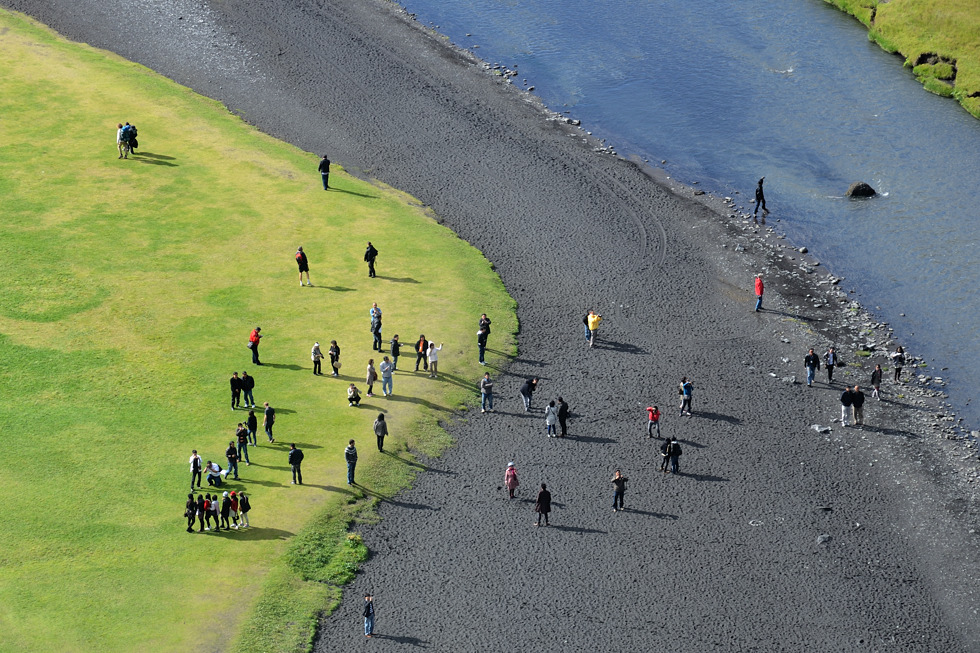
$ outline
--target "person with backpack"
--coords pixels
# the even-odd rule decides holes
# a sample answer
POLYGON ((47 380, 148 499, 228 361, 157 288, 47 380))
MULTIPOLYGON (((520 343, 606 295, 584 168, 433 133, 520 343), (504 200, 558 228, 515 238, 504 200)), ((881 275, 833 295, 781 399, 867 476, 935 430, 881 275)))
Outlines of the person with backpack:
POLYGON ((371 242, 368 241, 364 256, 364 260, 368 265, 369 278, 373 278, 376 276, 375 269, 375 261, 379 253, 377 249, 373 246, 371 242))
POLYGON ((626 489, 627 477, 623 476, 620 470, 617 468, 611 480, 614 487, 613 512, 617 512, 617 504, 620 511, 625 510, 624 505, 624 497, 626 489))
POLYGON ((307 256, 300 245, 295 255, 295 259, 297 263, 299 271, 299 278, 301 287, 304 285, 303 278, 304 271, 306 274, 306 286, 312 286, 309 274, 309 265, 307 256))
POLYGON ((323 154, 318 166, 318 170, 321 175, 323 188, 325 191, 330 189, 328 183, 330 167, 330 161, 326 155, 323 154))
POLYGON ((130 126, 128 122, 125 125, 121 124, 117 124, 117 146, 119 154, 118 158, 121 159, 128 158, 129 151, 130 126))
POLYGON ((247 371, 243 371, 241 379, 242 390, 245 406, 255 409, 256 407, 254 400, 253 391, 255 384, 254 378, 248 375, 247 371))
POLYGON ((291 468, 292 474, 292 484, 296 484, 303 485, 302 481, 301 464, 304 457, 302 450, 297 449, 295 443, 291 443, 288 455, 288 462, 291 468))
POLYGON ((415 371, 419 371, 419 364, 421 363, 426 371, 428 370, 428 364, 426 356, 428 348, 428 342, 423 334, 420 334, 419 340, 415 344, 415 349, 417 356, 415 366, 415 371))
POLYGON ((669 453, 670 461, 670 472, 675 475, 679 473, 679 458, 682 453, 681 447, 675 436, 673 437, 670 443, 669 453))
POLYGON ((683 377, 679 385, 679 394, 681 397, 680 416, 692 416, 693 384, 685 377, 683 377))

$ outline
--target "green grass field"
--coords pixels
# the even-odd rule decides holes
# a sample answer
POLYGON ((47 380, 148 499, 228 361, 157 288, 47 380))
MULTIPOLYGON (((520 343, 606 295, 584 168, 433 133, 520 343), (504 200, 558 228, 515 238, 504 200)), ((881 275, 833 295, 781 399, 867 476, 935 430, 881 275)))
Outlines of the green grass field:
POLYGON ((365 549, 345 532, 349 523, 371 518, 370 505, 409 482, 418 468, 405 448, 435 453, 449 441, 436 424, 465 402, 476 401, 476 323, 481 311, 494 318, 491 362, 514 352, 515 306, 484 256, 437 223, 402 193, 334 172, 331 193, 321 190, 315 157, 259 133, 215 103, 119 57, 66 41, 18 15, 0 11, 0 189, 3 229, 0 239, 0 422, 3 426, 0 482, 0 651, 284 651, 307 645, 315 615, 337 597, 336 585, 350 578, 365 549), (187 534, 182 516, 191 448, 225 465, 223 451, 246 413, 229 410, 228 376, 246 369, 256 377, 255 399, 278 408, 277 445, 255 448, 241 478, 222 489, 246 489, 252 496, 251 530, 226 534, 187 534), (358 410, 347 406, 345 388, 353 380, 364 390, 364 369, 371 354, 368 310, 374 300, 384 309, 384 342, 398 332, 407 346, 400 367, 410 369, 411 347, 420 332, 445 343, 438 382, 403 370, 396 374, 393 399, 367 398, 358 410), (331 338, 342 345, 343 380, 313 376, 309 352, 314 339, 326 347, 331 338), (114 125, 127 119, 140 127, 140 154, 118 161, 114 125), (348 492, 342 451, 349 437, 358 438, 359 480, 372 491, 348 492), (305 450, 304 486, 291 486, 285 451, 292 440, 305 450), (377 453, 370 427, 379 411, 388 413, 392 457, 377 453), (310 254, 313 288, 299 287, 293 254, 299 244, 310 254), (262 367, 252 367, 245 342, 256 324, 263 328, 262 367), (379 248, 378 279, 368 279, 362 257, 367 239, 379 248))
POLYGON ((953 97, 975 117, 980 118, 980 5, 974 0, 830 0, 824 0, 857 18, 869 28, 869 37, 887 51, 902 54, 906 64, 929 91, 940 95, 953 97))

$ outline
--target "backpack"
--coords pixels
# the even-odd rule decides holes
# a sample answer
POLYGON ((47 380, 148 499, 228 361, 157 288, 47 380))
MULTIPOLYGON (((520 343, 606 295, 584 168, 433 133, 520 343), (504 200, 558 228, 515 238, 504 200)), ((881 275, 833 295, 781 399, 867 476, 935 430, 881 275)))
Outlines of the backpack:
POLYGON ((131 125, 125 125, 122 129, 121 134, 121 138, 123 143, 128 143, 133 136, 133 129, 131 125))

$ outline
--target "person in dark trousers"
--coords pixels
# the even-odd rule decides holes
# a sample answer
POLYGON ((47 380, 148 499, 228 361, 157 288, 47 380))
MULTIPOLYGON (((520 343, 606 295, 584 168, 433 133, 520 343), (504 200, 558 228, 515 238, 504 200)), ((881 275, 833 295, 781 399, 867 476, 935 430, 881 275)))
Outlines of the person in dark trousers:
POLYGON ((318 170, 321 175, 322 183, 324 191, 329 190, 329 183, 330 161, 326 155, 323 155, 318 166, 318 170))
POLYGON ((384 440, 388 433, 388 428, 384 413, 379 413, 377 418, 373 425, 373 429, 377 439, 378 448, 379 452, 383 452, 384 440))
POLYGON ((682 450, 680 445, 675 436, 671 439, 669 452, 670 462, 670 470, 672 474, 679 474, 679 458, 682 453, 682 450))
POLYGON ((338 371, 340 367, 340 356, 341 350, 336 340, 331 340, 330 349, 329 347, 328 353, 331 363, 332 376, 337 377, 339 376, 338 371))
POLYGON ((246 371, 243 371, 241 381, 244 400, 246 407, 255 408, 253 392, 255 385, 254 377, 249 376, 246 371))
POLYGON ((525 380, 519 391, 523 401, 525 413, 530 411, 530 406, 534 391, 536 390, 538 383, 538 377, 533 377, 525 380))
POLYGON ((373 340, 372 349, 379 352, 383 352, 382 341, 382 320, 380 315, 372 319, 370 328, 373 335, 373 340))
POLYGON ((486 329, 487 336, 489 336, 491 332, 491 320, 488 318, 486 313, 481 315, 479 322, 479 329, 486 329))
POLYGON ((221 522, 221 526, 227 530, 230 530, 231 500, 229 496, 229 492, 225 491, 223 493, 220 505, 221 522))
POLYGON ((375 611, 373 601, 373 596, 370 594, 365 594, 365 603, 363 611, 364 621, 364 629, 365 637, 370 638, 373 636, 375 617, 375 611))
POLYGON ((479 364, 486 366, 485 357, 485 352, 487 344, 487 339, 488 333, 485 328, 481 328, 477 334, 477 339, 479 358, 479 364))
POLYGON ((804 359, 804 363, 806 370, 807 387, 812 387, 812 383, 816 372, 820 370, 820 361, 819 356, 815 354, 814 349, 810 348, 804 359))
POLYGON ((614 487, 613 512, 620 510, 625 510, 624 505, 624 496, 626 489, 627 477, 623 476, 620 470, 617 469, 614 474, 611 480, 614 487))
POLYGON ((304 271, 306 275, 306 286, 312 286, 309 274, 309 265, 307 256, 302 247, 298 247, 295 257, 299 271, 299 278, 301 287, 304 285, 303 278, 304 271))
POLYGON ((225 453, 228 464, 228 471, 233 474, 234 480, 239 480, 238 465, 238 456, 235 441, 230 441, 225 453))
POLYGON ((373 278, 376 276, 375 267, 375 261, 379 253, 377 249, 373 246, 371 242, 368 241, 364 256, 364 260, 368 265, 368 274, 369 278, 373 278))
MULTIPOLYGON (((197 502, 195 501, 193 493, 189 493, 185 507, 185 517, 188 521, 186 531, 192 534, 197 514, 197 502)), ((202 521, 202 529, 203 527, 203 519, 202 521)))
POLYGON ((351 485, 355 484, 355 470, 358 457, 354 439, 350 439, 348 445, 345 449, 344 454, 347 465, 347 484, 351 485))
POLYGON ((834 369, 838 364, 838 358, 834 347, 829 347, 824 356, 824 364, 827 374, 827 378, 828 384, 832 383, 834 369))
POLYGON ((660 468, 663 473, 669 473, 668 467, 670 460, 670 451, 671 443, 669 439, 661 444, 660 450, 662 458, 660 468))
POLYGON ((840 398, 841 408, 841 423, 844 427, 848 426, 848 417, 851 412, 852 400, 852 395, 850 386, 846 386, 840 398))
POLYGON ((851 397, 854 425, 859 425, 863 426, 864 420, 863 408, 866 397, 864 393, 860 390, 859 386, 855 385, 852 390, 851 397))
POLYGON ((275 412, 274 408, 270 406, 269 402, 264 402, 264 416, 263 425, 269 441, 270 443, 274 443, 273 428, 275 421, 275 412))
POLYGON ((757 215, 760 204, 763 209, 763 219, 769 214, 766 204, 763 187, 765 176, 759 179, 757 187, 755 191, 755 200, 756 204, 755 206, 754 215, 757 215))
POLYGON ((493 387, 494 383, 488 371, 480 381, 479 386, 481 393, 481 412, 485 414, 488 410, 492 413, 493 409, 493 387))
POLYGON ((202 469, 203 463, 201 458, 198 454, 197 450, 192 450, 192 454, 189 460, 191 476, 191 490, 193 491, 195 487, 195 478, 196 480, 196 487, 200 490, 202 479, 202 469))
POLYGON ((322 360, 324 357, 318 342, 315 342, 311 350, 311 359, 313 363, 313 375, 321 375, 322 371, 322 360))
POLYGON ((558 437, 564 438, 567 434, 567 422, 569 411, 568 405, 560 395, 558 398, 558 407, 557 416, 560 428, 560 433, 558 437))
POLYGON ((390 350, 392 362, 392 371, 397 371, 397 366, 398 358, 400 354, 400 345, 399 338, 398 334, 395 334, 390 342, 390 350))
POLYGON ((230 508, 230 514, 232 522, 232 527, 237 530, 238 528, 238 521, 239 503, 237 495, 235 491, 229 492, 230 508))
POLYGON ((242 388, 242 381, 238 376, 238 372, 234 372, 230 379, 231 401, 231 409, 235 410, 239 408, 242 388))
POLYGON ((544 526, 548 527, 548 520, 551 509, 551 494, 547 489, 546 483, 542 483, 537 496, 534 509, 538 516, 534 526, 539 526, 543 516, 544 526))
POLYGON ((259 342, 262 337, 260 327, 256 327, 251 333, 249 337, 249 344, 252 354, 252 363, 256 365, 261 365, 259 358, 259 342))
MULTIPOLYGON (((202 532, 209 529, 205 526, 205 522, 207 514, 207 500, 198 493, 196 505, 196 511, 199 522, 199 528, 198 532, 202 532)), ((217 527, 217 518, 215 521, 217 527)))
POLYGON ((302 450, 297 449, 295 443, 291 443, 288 455, 288 462, 291 468, 292 474, 292 484, 298 484, 302 485, 302 481, 301 464, 304 457, 302 450))
POLYGON ((900 382, 901 373, 906 362, 906 356, 903 347, 899 346, 895 352, 891 354, 891 356, 894 368, 894 376, 893 380, 897 383, 900 382))
POLYGON ((680 416, 686 415, 688 416, 692 416, 693 384, 685 377, 683 377, 679 385, 679 394, 681 395, 680 416))
POLYGON ((872 397, 873 397, 880 401, 881 399, 880 388, 882 377, 882 370, 880 365, 876 365, 871 377, 871 384, 873 388, 872 397))
POLYGON ((250 410, 246 422, 245 422, 251 446, 257 446, 257 441, 256 437, 257 431, 257 420, 254 411, 250 410))
POLYGON ((359 406, 361 399, 360 395, 359 390, 354 383, 350 383, 347 392, 347 396, 349 403, 349 407, 359 406))
POLYGON ((762 305, 764 292, 764 284, 761 275, 756 275, 754 282, 755 289, 755 293, 757 297, 757 301, 755 307, 755 311, 758 312, 762 309, 762 305))
POLYGON ((239 494, 239 503, 242 522, 242 528, 250 527, 248 515, 251 509, 249 498, 246 495, 244 491, 239 494))
POLYGON ((240 461, 244 460, 246 465, 250 465, 248 453, 249 436, 248 431, 242 423, 239 423, 236 431, 237 447, 238 459, 240 461))
POLYGON ((424 334, 420 334, 419 340, 415 343, 415 351, 417 355, 415 366, 415 371, 417 372, 419 368, 419 364, 421 363, 426 371, 428 370, 427 354, 428 348, 428 342, 425 338, 424 334))

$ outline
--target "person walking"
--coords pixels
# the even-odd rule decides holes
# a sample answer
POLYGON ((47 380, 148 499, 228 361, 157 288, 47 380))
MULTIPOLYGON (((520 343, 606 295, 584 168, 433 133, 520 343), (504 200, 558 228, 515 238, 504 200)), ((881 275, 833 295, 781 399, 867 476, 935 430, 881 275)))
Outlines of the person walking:
POLYGON ((393 378, 392 374, 394 367, 388 356, 384 356, 382 361, 379 366, 379 370, 381 375, 383 395, 387 398, 393 394, 393 378))
POLYGON ((486 330, 486 335, 489 336, 491 332, 491 320, 488 318, 486 313, 482 313, 480 318, 478 328, 486 330))
POLYGON ((375 262, 379 252, 373 245, 370 241, 368 241, 364 256, 364 260, 368 265, 368 274, 369 278, 373 278, 376 276, 375 267, 375 262))
POLYGON ((361 401, 361 397, 359 391, 356 387, 354 383, 350 383, 347 391, 347 395, 349 403, 349 407, 354 406, 359 406, 359 402, 361 401))
POLYGON ((647 407, 646 410, 648 414, 648 423, 647 428, 648 438, 653 438, 653 431, 656 430, 657 438, 661 437, 660 425, 661 413, 657 405, 652 407, 647 407))
POLYGON ((755 193, 755 201, 756 203, 754 212, 754 216, 757 215, 760 204, 763 209, 763 220, 769 213, 766 204, 763 187, 765 176, 759 179, 755 193))
POLYGON ((679 473, 679 458, 682 453, 681 447, 675 436, 671 438, 669 453, 670 461, 670 472, 675 475, 679 473))
POLYGON ((251 509, 249 498, 244 491, 239 493, 239 508, 241 517, 242 527, 247 529, 250 525, 248 514, 251 509))
POLYGON ((850 386, 846 386, 840 398, 841 408, 841 422, 843 427, 848 427, 848 417, 851 412, 852 400, 852 395, 850 386))
POLYGON ((590 310, 587 318, 588 322, 589 336, 589 346, 592 347, 597 339, 597 332, 600 324, 603 319, 601 315, 595 314, 594 311, 590 310))
POLYGON ((392 371, 397 371, 397 364, 400 353, 400 345, 399 338, 398 334, 395 334, 389 344, 390 346, 390 351, 392 359, 392 371))
POLYGON ((443 342, 436 348, 434 341, 430 341, 427 355, 429 366, 430 378, 437 378, 438 362, 438 353, 443 347, 443 342))
POLYGON ((192 491, 195 489, 195 478, 197 483, 196 487, 200 490, 202 479, 202 467, 203 463, 201 458, 198 454, 197 450, 193 450, 189 460, 191 476, 190 486, 192 491))
POLYGON ((242 388, 242 381, 238 376, 238 372, 234 372, 230 379, 231 401, 231 408, 233 411, 239 408, 242 388))
POLYGON ((311 350, 311 359, 313 363, 313 375, 321 375, 321 362, 324 357, 321 351, 319 343, 315 342, 311 350))
POLYGON ((235 441, 230 441, 225 453, 228 464, 228 472, 233 474, 234 480, 239 480, 238 463, 238 456, 235 441))
POLYGON ((347 447, 345 448, 344 453, 345 460, 347 464, 347 485, 355 485, 355 470, 358 457, 354 439, 350 439, 347 447))
POLYGON ((257 431, 257 419, 253 410, 249 410, 248 416, 245 423, 250 446, 257 447, 257 441, 256 437, 257 431))
POLYGON ((274 408, 270 406, 269 402, 264 402, 264 415, 263 426, 270 443, 274 443, 275 441, 273 433, 273 428, 275 421, 275 412, 274 408))
POLYGON ((670 439, 665 439, 660 447, 660 451, 662 458, 660 468, 663 473, 669 473, 670 453, 671 443, 670 439))
POLYGON ((303 485, 302 480, 301 465, 304 455, 302 451, 296 447, 295 443, 291 443, 288 455, 288 462, 291 468, 292 474, 292 484, 296 484, 303 485))
POLYGON ((547 489, 546 483, 542 483, 536 499, 534 509, 537 514, 537 519, 534 526, 539 526, 543 517, 545 527, 549 526, 548 520, 551 509, 551 494, 547 489))
POLYGON ((681 395, 680 414, 682 417, 683 415, 692 416, 693 384, 685 377, 683 377, 679 385, 679 394, 681 395))
POLYGON ((312 286, 309 274, 309 265, 307 256, 302 247, 300 246, 295 254, 295 259, 297 263, 299 271, 299 277, 301 288, 304 284, 303 279, 303 274, 306 274, 306 286, 312 286))
POLYGON ((415 349, 417 356, 415 364, 415 371, 419 371, 419 364, 422 363, 426 372, 428 369, 428 363, 426 357, 429 343, 425 338, 424 334, 420 334, 419 340, 415 343, 415 349))
POLYGON ((764 291, 764 284, 761 275, 757 274, 754 281, 755 293, 757 297, 757 301, 755 307, 755 312, 759 312, 762 308, 763 297, 764 291))
POLYGON ((525 380, 519 391, 523 401, 524 407, 524 412, 530 412, 530 406, 534 391, 537 389, 538 381, 538 377, 533 377, 525 380))
POLYGON ((514 463, 510 462, 507 467, 504 478, 504 484, 508 491, 509 498, 511 499, 515 498, 515 490, 520 485, 514 463))
POLYGON ((246 465, 249 466, 250 464, 248 453, 248 448, 249 438, 248 431, 241 422, 239 423, 236 432, 238 460, 240 461, 244 460, 246 465))
POLYGON ((555 401, 551 401, 545 409, 545 415, 546 433, 548 437, 557 437, 557 432, 556 426, 557 420, 557 411, 555 401))
POLYGON ((853 415, 853 421, 854 425, 864 426, 864 418, 863 407, 865 402, 866 396, 856 384, 853 388, 851 399, 853 415))
POLYGON ((253 390, 255 386, 254 377, 248 376, 247 371, 243 371, 241 379, 244 402, 246 407, 255 408, 256 406, 254 401, 253 390))
MULTIPOLYGON (((193 493, 189 493, 185 505, 185 513, 184 515, 187 520, 187 526, 186 531, 190 533, 194 531, 193 527, 197 516, 197 502, 195 501, 193 493)), ((203 530, 203 521, 202 519, 201 524, 203 530)))
POLYGON ((373 425, 373 429, 377 439, 378 448, 379 452, 383 452, 384 440, 388 433, 388 429, 384 414, 379 412, 378 416, 373 425))
POLYGON ((617 512, 617 504, 618 506, 618 510, 625 510, 624 503, 624 497, 628 478, 624 476, 618 468, 611 480, 614 487, 613 508, 613 512, 617 512))
POLYGON ((560 395, 558 398, 557 415, 560 428, 560 433, 558 437, 563 438, 567 436, 567 422, 569 411, 568 405, 560 395))
POLYGON ((228 491, 223 491, 220 507, 221 521, 221 526, 227 530, 230 530, 230 524, 231 502, 228 491))
POLYGON ((890 354, 894 368, 894 382, 899 383, 900 381, 901 373, 906 363, 906 356, 903 347, 899 346, 896 351, 890 354))
POLYGON ((366 638, 372 638, 373 634, 375 619, 375 610, 373 600, 373 596, 370 594, 365 594, 365 603, 363 611, 364 621, 364 632, 366 638))
POLYGON ((321 176, 322 184, 325 191, 329 190, 329 183, 330 161, 326 155, 322 155, 321 159, 318 165, 318 170, 321 176))
POLYGON ((824 364, 827 374, 827 380, 828 384, 831 384, 833 380, 833 375, 834 369, 839 363, 837 355, 834 347, 829 347, 824 356, 824 364))
POLYGON ((481 413, 486 413, 488 410, 492 412, 493 408, 493 387, 494 383, 490 376, 489 372, 486 372, 479 383, 479 387, 481 394, 481 413))
POLYGON ((486 365, 485 358, 485 354, 487 343, 488 332, 485 328, 481 327, 477 334, 477 339, 479 358, 479 364, 484 366, 486 365))
POLYGON ((252 363, 255 365, 262 365, 259 359, 259 342, 262 337, 260 327, 255 327, 249 337, 249 347, 252 353, 252 363))
POLYGON ((382 321, 380 315, 372 320, 371 325, 371 330, 373 337, 372 349, 379 352, 383 352, 382 341, 382 321))
POLYGON ((124 137, 123 127, 122 123, 117 123, 117 137, 116 141, 119 154, 118 158, 123 160, 124 156, 128 156, 128 145, 124 137))
POLYGON ((373 386, 377 379, 377 374, 374 365, 374 359, 369 359, 366 370, 367 397, 373 397, 373 386))
POLYGON ((820 361, 819 356, 816 355, 813 348, 810 348, 804 359, 804 363, 806 370, 807 387, 812 387, 812 383, 816 372, 820 369, 820 361))
POLYGON ((875 369, 872 373, 871 378, 871 384, 873 388, 872 397, 876 398, 879 402, 881 399, 880 388, 882 377, 882 370, 880 364, 876 364, 875 369))
POLYGON ((328 353, 331 363, 332 377, 339 377, 339 370, 341 366, 340 359, 340 355, 341 351, 336 340, 331 340, 330 348, 328 349, 328 353))

